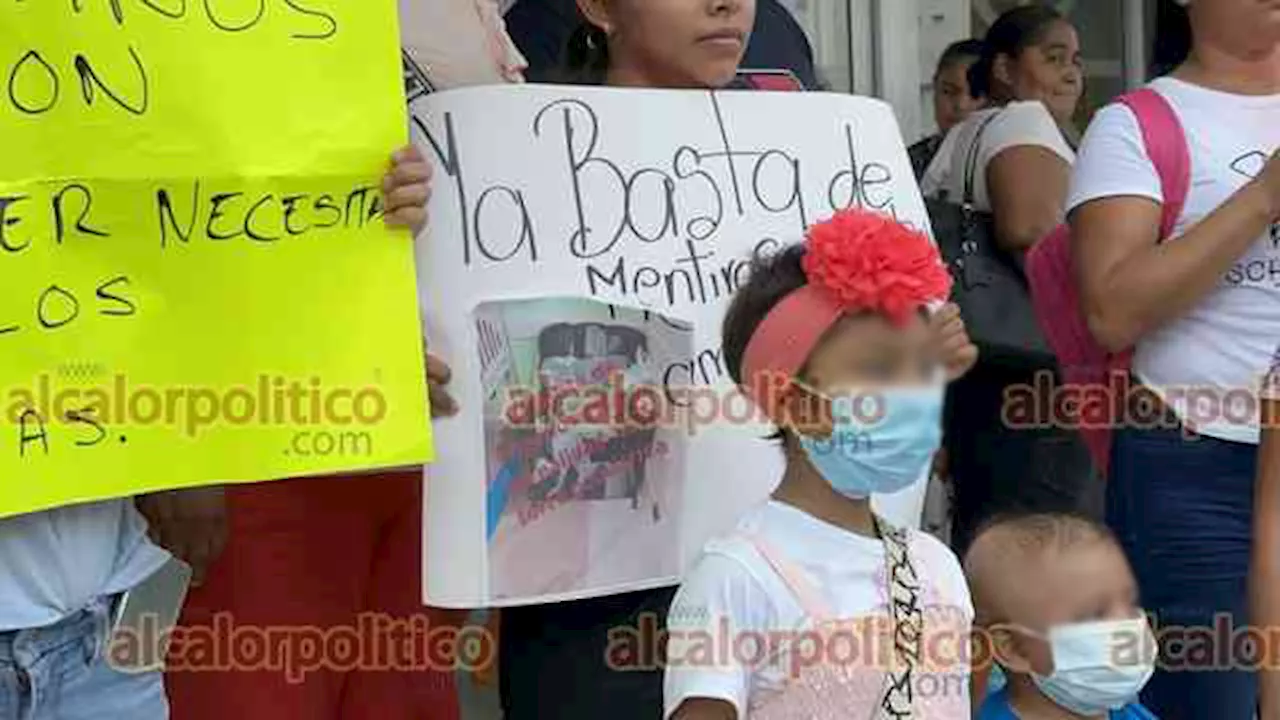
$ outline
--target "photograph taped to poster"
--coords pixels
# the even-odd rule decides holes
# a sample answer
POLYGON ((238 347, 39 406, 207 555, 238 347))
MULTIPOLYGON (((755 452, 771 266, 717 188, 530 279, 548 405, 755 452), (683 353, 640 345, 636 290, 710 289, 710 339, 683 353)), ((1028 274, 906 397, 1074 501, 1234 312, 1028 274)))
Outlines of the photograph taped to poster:
POLYGON ((474 314, 485 402, 486 504, 490 589, 496 600, 579 592, 596 585, 648 576, 668 576, 679 572, 679 549, 668 539, 679 530, 686 434, 682 415, 661 416, 661 370, 691 354, 692 328, 666 318, 590 300, 568 298, 483 303, 474 314))
MULTIPOLYGON (((802 241, 807 228, 844 208, 863 207, 926 230, 930 226, 891 107, 879 100, 824 93, 729 91, 680 91, 522 85, 445 90, 409 102, 412 138, 435 168, 428 235, 417 244, 420 299, 430 350, 451 363, 459 416, 437 424, 437 458, 426 486, 424 541, 425 599, 431 605, 449 607, 506 606, 593 597, 674 584, 708 539, 731 529, 737 517, 769 496, 783 469, 783 454, 767 437, 774 428, 735 386, 721 345, 724 312, 750 273, 752 259, 802 241), (653 380, 685 417, 664 419, 652 438, 611 428, 558 427, 535 412, 527 420, 528 445, 498 431, 509 385, 549 390, 619 369, 653 380), (602 461, 608 453, 642 457, 644 468, 602 461), (624 308, 648 314, 649 323, 638 325, 624 308)), ((875 498, 876 509, 896 524, 918 526, 928 478, 896 495, 875 498)))

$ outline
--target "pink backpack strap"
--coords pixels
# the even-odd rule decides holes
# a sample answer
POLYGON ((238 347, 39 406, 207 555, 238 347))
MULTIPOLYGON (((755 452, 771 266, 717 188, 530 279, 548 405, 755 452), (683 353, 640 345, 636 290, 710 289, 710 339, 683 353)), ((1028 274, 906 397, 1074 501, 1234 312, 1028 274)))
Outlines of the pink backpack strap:
MULTIPOLYGON (((1183 126, 1174 108, 1164 96, 1148 86, 1123 96, 1118 100, 1135 114, 1143 138, 1145 149, 1160 178, 1163 198, 1161 222, 1158 243, 1171 238, 1184 208, 1191 184, 1191 161, 1189 143, 1183 126)), ((1127 376, 1131 367, 1133 349, 1109 356, 1109 373, 1122 373, 1127 376)))
MULTIPOLYGON (((1100 346, 1092 335, 1083 315, 1074 262, 1070 229, 1065 224, 1038 243, 1027 253, 1025 266, 1037 317, 1048 341, 1056 353, 1066 382, 1078 386, 1112 386, 1112 378, 1116 373, 1127 379, 1131 364, 1132 351, 1112 354, 1100 346)), ((1163 196, 1160 241, 1170 237, 1183 210, 1191 182, 1191 158, 1187 137, 1175 110, 1164 96, 1148 87, 1118 98, 1136 117, 1147 154, 1160 178, 1163 196)), ((1111 440, 1110 423, 1099 426, 1081 426, 1080 433, 1103 476, 1108 472, 1111 440)), ((1107 409, 1113 421, 1121 408, 1113 407, 1107 409)))
POLYGON ((1136 115, 1148 155, 1160 176, 1164 201, 1162 206, 1161 241, 1169 239, 1184 208, 1191 182, 1191 160, 1188 139, 1175 109, 1161 93, 1149 87, 1132 92, 1118 99, 1136 115))
POLYGON ((771 567, 792 593, 803 611, 816 622, 830 619, 832 615, 828 605, 814 586, 805 578, 802 570, 797 567, 782 553, 760 535, 753 533, 745 537, 756 549, 758 553, 771 567))

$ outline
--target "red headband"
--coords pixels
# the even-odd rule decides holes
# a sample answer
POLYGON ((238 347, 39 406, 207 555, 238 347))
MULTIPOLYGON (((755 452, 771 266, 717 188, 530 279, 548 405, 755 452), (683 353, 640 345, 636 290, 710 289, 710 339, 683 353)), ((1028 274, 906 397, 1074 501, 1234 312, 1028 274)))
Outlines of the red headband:
POLYGON ((900 324, 928 303, 948 297, 952 281, 930 237, 883 215, 861 210, 845 210, 809 229, 802 264, 809 283, 789 294, 770 311, 752 335, 743 357, 743 391, 773 417, 777 398, 803 366, 825 333, 846 313, 869 311, 879 313, 900 324))

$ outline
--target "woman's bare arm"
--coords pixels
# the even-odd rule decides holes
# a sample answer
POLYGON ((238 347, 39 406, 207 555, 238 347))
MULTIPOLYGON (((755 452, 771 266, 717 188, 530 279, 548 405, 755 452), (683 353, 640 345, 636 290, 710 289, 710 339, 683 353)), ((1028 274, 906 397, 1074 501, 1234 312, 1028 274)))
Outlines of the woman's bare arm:
POLYGON ((1186 312, 1212 290, 1222 276, 1280 215, 1280 154, 1275 155, 1261 175, 1174 242, 1158 243, 1161 207, 1150 199, 1126 196, 1096 200, 1077 208, 1070 217, 1076 262, 1085 314, 1096 340, 1114 352, 1131 346, 1143 335, 1186 312))
POLYGON ((1016 146, 999 152, 989 163, 986 174, 997 239, 1001 247, 1011 252, 1023 252, 1047 235, 1060 223, 1068 187, 1070 167, 1064 159, 1049 149, 1039 146, 1016 146))
MULTIPOLYGON (((1252 626, 1268 632, 1273 628, 1280 627, 1280 428, 1271 427, 1275 422, 1264 423, 1259 451, 1257 476, 1255 488, 1253 545, 1249 582, 1252 626)), ((1276 649, 1270 649, 1259 676, 1260 686, 1260 720, 1280 720, 1280 655, 1276 649)), ((1280 400, 1263 400, 1262 417, 1274 420, 1280 410, 1280 400)))

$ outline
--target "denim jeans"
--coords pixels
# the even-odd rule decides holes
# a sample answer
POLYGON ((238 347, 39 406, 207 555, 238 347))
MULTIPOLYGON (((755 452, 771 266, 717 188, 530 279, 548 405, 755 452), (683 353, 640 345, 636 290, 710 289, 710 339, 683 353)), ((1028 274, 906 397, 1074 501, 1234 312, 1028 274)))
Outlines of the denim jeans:
POLYGON ((0 720, 165 720, 169 715, 161 673, 153 672, 133 675, 116 672, 107 662, 106 653, 110 630, 112 601, 103 599, 51 626, 0 633, 0 720))
POLYGON ((1143 703, 1161 720, 1248 720, 1254 717, 1258 689, 1245 644, 1234 640, 1232 633, 1242 634, 1247 625, 1247 577, 1251 547, 1251 526, 1257 446, 1200 436, 1187 436, 1179 429, 1123 429, 1115 437, 1107 496, 1107 519, 1122 541, 1137 576, 1143 605, 1155 618, 1161 641, 1160 666, 1142 694, 1143 703))

